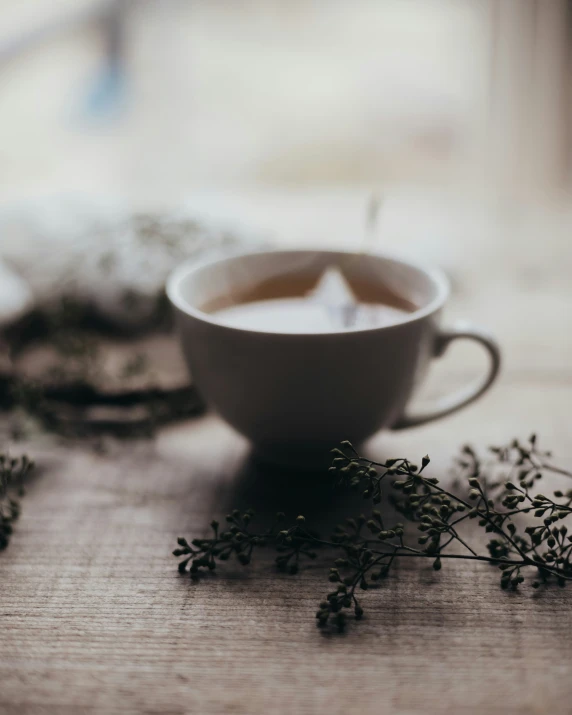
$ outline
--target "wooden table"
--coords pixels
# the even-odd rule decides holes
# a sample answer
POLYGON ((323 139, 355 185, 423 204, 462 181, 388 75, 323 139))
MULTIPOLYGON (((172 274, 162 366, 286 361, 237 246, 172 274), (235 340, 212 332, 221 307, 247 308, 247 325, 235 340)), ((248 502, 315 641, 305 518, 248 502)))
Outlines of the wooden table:
MULTIPOLYGON (((572 595, 566 590, 501 592, 496 571, 485 565, 447 565, 438 574, 422 563, 403 563, 378 591, 366 594, 367 619, 340 636, 320 634, 313 623, 316 604, 328 590, 324 564, 313 564, 295 577, 274 573, 267 562, 244 569, 231 565, 197 585, 178 575, 171 551, 178 535, 203 535, 210 519, 233 506, 253 505, 262 513, 284 508, 293 516, 302 511, 326 525, 349 509, 344 496, 333 492, 325 504, 318 501, 307 480, 260 469, 248 459, 248 446, 211 414, 164 430, 154 440, 131 443, 110 442, 106 453, 97 453, 82 444, 62 446, 47 438, 11 448, 35 454, 40 466, 23 503, 23 514, 8 550, 0 555, 0 713, 376 713, 572 713, 572 595)), ((511 211, 443 202, 436 207, 424 198, 412 199, 412 207, 399 197, 387 203, 385 238, 388 248, 442 263, 452 276, 454 288, 448 319, 465 316, 489 327, 502 341, 506 363, 498 386, 482 401, 456 416, 409 432, 384 434, 373 439, 368 448, 376 456, 432 454, 434 470, 443 474, 460 443, 469 440, 479 447, 536 431, 568 467, 572 464, 569 419, 572 394, 571 255, 565 215, 515 207, 511 211)), ((223 204, 231 215, 258 220, 260 226, 281 226, 283 243, 298 244, 306 221, 312 242, 340 246, 360 229, 364 194, 332 192, 310 195, 295 193, 197 198, 212 211, 223 204)), ((459 347, 440 363, 428 392, 447 389, 480 368, 479 355, 459 347)))

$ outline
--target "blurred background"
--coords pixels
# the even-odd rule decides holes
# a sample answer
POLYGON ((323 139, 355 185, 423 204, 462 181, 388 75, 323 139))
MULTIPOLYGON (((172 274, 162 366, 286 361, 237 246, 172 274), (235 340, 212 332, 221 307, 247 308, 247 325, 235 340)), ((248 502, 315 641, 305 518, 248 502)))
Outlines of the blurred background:
MULTIPOLYGON (((167 274, 180 261, 208 247, 263 242, 279 245, 363 246, 368 203, 372 194, 380 200, 376 247, 444 267, 455 291, 446 319, 471 318, 499 335, 508 368, 505 382, 537 380, 535 396, 559 376, 568 384, 572 336, 561 327, 569 322, 571 255, 572 105, 572 2, 568 0, 20 0, 0 0, 0 325, 10 325, 29 311, 70 298, 89 304, 123 331, 152 327, 167 274)), ((184 368, 164 360, 165 343, 151 349, 155 372, 151 382, 179 389, 186 379, 184 368)), ((479 355, 469 347, 442 368, 447 382, 465 382, 479 355)), ((76 375, 78 369, 59 366, 59 374, 76 375)), ((132 346, 122 346, 121 356, 134 354, 132 346)), ((565 429, 555 416, 549 429, 565 429)), ((34 356, 21 370, 27 377, 34 356)))
POLYGON ((557 199, 570 185, 570 51, 572 25, 568 0, 247 0, 0 0, 0 188, 3 199, 47 191, 117 192, 137 200, 178 200, 194 189, 240 187, 383 186, 401 184, 444 186, 557 199))

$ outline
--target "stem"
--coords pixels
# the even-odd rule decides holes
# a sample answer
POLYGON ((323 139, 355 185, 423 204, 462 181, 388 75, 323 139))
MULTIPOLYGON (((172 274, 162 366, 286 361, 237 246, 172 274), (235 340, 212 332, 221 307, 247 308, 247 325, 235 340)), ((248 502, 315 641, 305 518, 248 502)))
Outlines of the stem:
MULTIPOLYGON (((445 554, 441 553, 431 554, 408 547, 395 545, 393 551, 382 551, 370 549, 373 553, 381 559, 388 556, 393 557, 441 558, 450 559, 457 559, 477 561, 498 565, 504 564, 518 566, 533 566, 546 571, 558 577, 568 580, 572 580, 572 576, 566 576, 550 566, 537 562, 530 558, 525 554, 521 554, 522 558, 520 560, 512 559, 496 558, 488 555, 469 554, 445 554)), ((337 543, 315 538, 309 534, 305 534, 310 541, 311 538, 313 543, 342 550, 346 549, 347 545, 342 543, 337 543)), ((368 566, 368 570, 379 562, 375 562, 368 566)))
POLYGON ((476 553, 458 534, 454 528, 450 528, 450 530, 455 538, 466 548, 472 553, 470 554, 476 555, 476 553))

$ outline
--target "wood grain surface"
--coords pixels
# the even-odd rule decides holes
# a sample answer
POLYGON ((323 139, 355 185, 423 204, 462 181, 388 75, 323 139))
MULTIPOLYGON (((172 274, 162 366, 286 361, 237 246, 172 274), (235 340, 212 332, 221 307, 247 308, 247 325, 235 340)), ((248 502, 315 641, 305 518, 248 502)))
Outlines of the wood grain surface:
MULTIPOLYGON (((313 623, 317 603, 328 590, 325 562, 313 563, 295 577, 278 574, 264 561, 245 569, 231 564, 196 585, 178 574, 172 553, 177 535, 202 535, 211 518, 234 506, 254 506, 261 514, 283 509, 293 516, 302 511, 325 529, 354 506, 332 489, 324 499, 308 478, 258 466, 249 456, 248 445, 211 414, 164 429, 153 441, 106 442, 98 452, 89 445, 36 437, 10 448, 15 454, 25 448, 40 464, 23 503, 23 513, 8 550, 0 555, 0 713, 166 713, 173 714, 359 713, 411 715, 430 713, 572 714, 572 591, 556 589, 537 594, 529 586, 514 594, 500 591, 497 571, 485 565, 446 564, 439 574, 423 563, 402 563, 379 590, 365 594, 366 619, 341 636, 322 634, 313 623)), ((447 480, 447 469, 458 446, 468 440, 479 447, 536 430, 565 466, 572 466, 570 427, 572 376, 570 249, 558 229, 538 240, 524 219, 519 230, 469 236, 461 251, 453 232, 434 246, 433 261, 447 266, 455 286, 448 318, 464 316, 486 325, 500 338, 506 358, 498 386, 480 402, 456 416, 416 430, 378 435, 367 447, 376 457, 432 455, 434 472, 447 480)), ((483 367, 473 352, 458 348, 440 362, 425 395, 450 389, 483 367)), ((302 220, 307 204, 289 199, 274 204, 274 222, 302 220)), ((413 254, 427 249, 411 238, 404 247, 413 254)), ((346 227, 359 221, 349 208, 346 227)), ((339 207, 340 197, 333 195, 329 202, 339 207)))

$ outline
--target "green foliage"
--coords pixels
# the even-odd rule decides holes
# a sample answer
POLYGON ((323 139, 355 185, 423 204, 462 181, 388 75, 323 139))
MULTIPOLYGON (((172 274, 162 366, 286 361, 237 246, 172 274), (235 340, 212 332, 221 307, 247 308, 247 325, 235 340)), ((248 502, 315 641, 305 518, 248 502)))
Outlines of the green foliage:
POLYGON ((275 523, 267 530, 256 532, 251 529, 253 512, 234 512, 226 517, 227 529, 220 531, 218 522, 212 521, 213 537, 188 542, 181 538, 174 555, 183 558, 178 567, 182 574, 188 569, 193 579, 202 571, 216 569, 217 562, 235 558, 243 565, 249 564, 256 549, 265 547, 275 549, 277 568, 296 574, 302 558, 315 559, 319 549, 337 553, 327 578, 335 587, 320 603, 315 616, 320 627, 332 626, 343 631, 349 615, 360 621, 364 614, 360 593, 376 587, 390 572, 396 560, 404 558, 428 558, 435 572, 441 570, 445 561, 466 560, 485 562, 501 570, 500 584, 503 589, 516 590, 524 581, 524 572, 533 572, 533 589, 552 582, 562 586, 572 579, 572 540, 563 521, 572 514, 572 490, 554 492, 551 498, 533 490, 544 473, 550 472, 572 477, 571 473, 550 464, 550 453, 539 451, 534 434, 526 443, 515 440, 508 446, 489 448, 493 459, 483 462, 470 447, 464 447, 458 460, 456 486, 454 492, 441 487, 438 479, 425 474, 430 457, 423 457, 420 466, 405 459, 392 459, 379 463, 361 457, 347 440, 334 450, 331 472, 339 487, 359 490, 371 509, 369 516, 362 514, 350 518, 337 527, 329 539, 323 539, 309 527, 304 516, 298 516, 292 525, 284 526, 284 514, 278 514, 275 523), (490 536, 485 552, 470 544, 463 530, 470 520, 490 536), (374 508, 382 499, 382 488, 388 488, 389 501, 403 521, 385 523, 379 511, 374 508), (404 522, 412 526, 406 530, 404 522))
POLYGON ((0 551, 7 548, 13 529, 13 525, 20 515, 20 498, 24 493, 24 479, 34 465, 25 455, 21 459, 11 458, 4 454, 0 454, 0 551))

